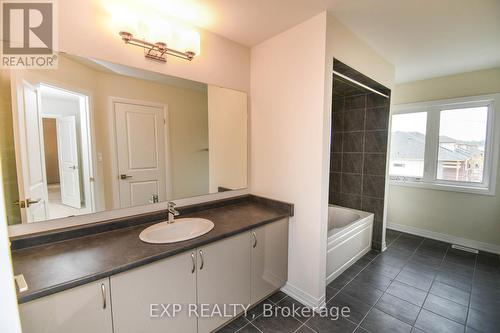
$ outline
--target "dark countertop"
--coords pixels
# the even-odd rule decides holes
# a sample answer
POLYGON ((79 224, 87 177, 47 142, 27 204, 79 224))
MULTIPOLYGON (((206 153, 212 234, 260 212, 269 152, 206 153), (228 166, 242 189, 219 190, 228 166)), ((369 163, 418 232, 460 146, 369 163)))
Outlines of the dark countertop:
POLYGON ((201 237, 186 241, 168 244, 150 244, 143 242, 139 239, 139 233, 148 226, 158 222, 151 222, 90 235, 12 251, 12 256, 15 275, 23 274, 29 288, 26 292, 18 293, 18 302, 22 303, 113 275, 145 264, 202 246, 207 244, 251 229, 290 216, 294 209, 285 209, 264 203, 259 200, 250 200, 182 215, 181 217, 199 217, 211 220, 215 225, 214 229, 201 237))

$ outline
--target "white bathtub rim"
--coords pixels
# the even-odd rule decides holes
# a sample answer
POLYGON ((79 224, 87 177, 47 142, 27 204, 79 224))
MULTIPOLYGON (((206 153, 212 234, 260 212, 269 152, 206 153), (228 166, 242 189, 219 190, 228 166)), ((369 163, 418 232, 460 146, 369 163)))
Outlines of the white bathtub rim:
POLYGON ((372 213, 362 211, 335 205, 329 205, 329 208, 332 207, 340 209, 347 210, 351 211, 359 215, 361 217, 359 219, 341 228, 334 228, 328 231, 328 242, 330 243, 331 237, 341 237, 345 234, 361 225, 368 223, 372 223, 373 225, 374 214, 372 213))

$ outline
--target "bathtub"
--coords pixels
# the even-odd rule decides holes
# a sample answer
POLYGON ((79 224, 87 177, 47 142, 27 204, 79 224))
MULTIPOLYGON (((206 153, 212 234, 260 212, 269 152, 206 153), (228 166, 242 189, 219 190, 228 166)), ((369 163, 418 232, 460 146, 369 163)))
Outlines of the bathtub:
POLYGON ((371 249, 373 221, 374 215, 370 213, 353 209, 330 205, 328 211, 328 232, 327 255, 327 285, 331 282, 371 249))

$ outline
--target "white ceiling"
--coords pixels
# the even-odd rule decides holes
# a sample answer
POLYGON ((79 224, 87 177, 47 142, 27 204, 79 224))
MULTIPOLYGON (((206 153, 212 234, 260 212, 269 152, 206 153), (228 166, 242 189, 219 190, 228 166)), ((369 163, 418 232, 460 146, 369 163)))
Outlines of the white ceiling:
POLYGON ((150 4, 162 2, 156 10, 163 10, 166 14, 178 17, 247 46, 253 46, 327 9, 356 34, 396 67, 396 82, 404 82, 500 66, 500 0, 250 0, 143 0, 150 4))

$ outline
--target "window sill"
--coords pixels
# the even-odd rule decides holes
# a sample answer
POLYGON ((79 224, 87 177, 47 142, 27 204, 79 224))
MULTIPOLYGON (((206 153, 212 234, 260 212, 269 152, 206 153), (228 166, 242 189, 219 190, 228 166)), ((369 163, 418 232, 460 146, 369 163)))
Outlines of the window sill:
POLYGON ((397 186, 418 188, 427 189, 446 191, 480 195, 495 196, 495 189, 490 187, 491 188, 473 187, 461 186, 438 183, 432 183, 417 181, 408 181, 390 180, 389 183, 391 185, 397 186))

